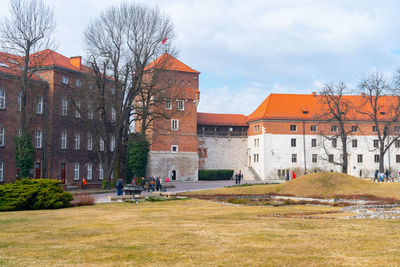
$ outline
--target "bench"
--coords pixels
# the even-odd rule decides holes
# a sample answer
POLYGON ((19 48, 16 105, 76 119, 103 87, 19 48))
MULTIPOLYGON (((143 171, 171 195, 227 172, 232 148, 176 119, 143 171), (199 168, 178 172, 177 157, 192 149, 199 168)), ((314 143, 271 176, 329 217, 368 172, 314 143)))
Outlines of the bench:
POLYGON ((124 187, 123 190, 122 189, 124 195, 140 195, 143 190, 141 187, 137 186, 127 186, 129 187, 124 187))

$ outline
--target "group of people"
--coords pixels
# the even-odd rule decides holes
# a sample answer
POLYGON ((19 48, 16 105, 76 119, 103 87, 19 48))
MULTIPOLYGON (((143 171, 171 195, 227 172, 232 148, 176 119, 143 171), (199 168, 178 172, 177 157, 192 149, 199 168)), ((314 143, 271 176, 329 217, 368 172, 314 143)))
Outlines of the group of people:
POLYGON ((296 174, 293 170, 292 173, 292 174, 291 178, 289 172, 287 172, 285 179, 286 183, 287 182, 291 179, 296 179, 296 174))
POLYGON ((162 189, 162 184, 163 182, 161 177, 155 177, 157 178, 151 177, 145 177, 141 179, 141 185, 144 191, 146 191, 147 188, 147 192, 161 191, 162 189))
POLYGON ((235 174, 235 184, 240 184, 242 179, 243 179, 243 173, 242 175, 241 170, 239 170, 239 173, 235 174))
MULTIPOLYGON (((384 172, 379 172, 379 170, 376 170, 374 175, 374 179, 373 181, 383 182, 387 181, 386 182, 390 181, 394 182, 395 176, 396 176, 394 171, 390 172, 391 171, 387 170, 384 172)), ((400 172, 399 170, 398 176, 400 182, 400 172)))

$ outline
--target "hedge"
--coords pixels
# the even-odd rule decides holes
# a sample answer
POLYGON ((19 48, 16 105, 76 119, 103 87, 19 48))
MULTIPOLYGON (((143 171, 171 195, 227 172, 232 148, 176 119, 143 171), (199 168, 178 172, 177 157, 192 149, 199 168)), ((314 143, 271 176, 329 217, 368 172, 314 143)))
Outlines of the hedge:
POLYGON ((235 170, 199 170, 199 180, 229 180, 232 178, 234 171, 235 170))
POLYGON ((32 210, 41 209, 54 209, 68 207, 73 198, 72 194, 63 191, 60 185, 60 182, 52 179, 30 179, 26 178, 15 182, 16 183, 8 183, 0 186, 0 211, 32 210))

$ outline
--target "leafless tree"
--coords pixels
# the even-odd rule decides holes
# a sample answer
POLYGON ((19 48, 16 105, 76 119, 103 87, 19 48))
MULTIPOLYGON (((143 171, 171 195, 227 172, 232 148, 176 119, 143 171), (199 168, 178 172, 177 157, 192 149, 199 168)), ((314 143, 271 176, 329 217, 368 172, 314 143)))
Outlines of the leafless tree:
POLYGON ((174 27, 170 19, 156 8, 152 8, 138 4, 125 3, 118 6, 109 8, 87 26, 85 33, 85 41, 88 53, 87 64, 91 70, 89 75, 93 80, 93 89, 89 96, 92 107, 99 117, 93 128, 100 139, 104 140, 106 151, 98 153, 100 162, 104 167, 106 177, 111 181, 111 175, 114 169, 120 170, 114 166, 124 159, 125 148, 128 140, 130 121, 133 115, 133 102, 140 92, 148 89, 143 78, 145 73, 145 67, 164 52, 172 51, 171 41, 174 37, 174 27), (112 136, 115 136, 115 149, 113 152, 110 146, 112 136), (166 37, 170 42, 162 44, 166 37), (111 112, 116 111, 115 117, 111 112))
POLYGON ((9 59, 17 64, 22 73, 20 77, 21 91, 21 101, 20 124, 23 134, 27 134, 28 125, 26 120, 27 112, 26 113, 27 92, 31 78, 42 65, 43 62, 46 58, 44 54, 40 56, 34 57, 32 55, 40 51, 54 46, 53 34, 55 30, 56 25, 53 12, 42 0, 11 0, 10 5, 10 16, 3 19, 0 29, 0 36, 2 48, 9 53, 20 57, 14 57, 9 59))
POLYGON ((400 97, 396 88, 399 83, 397 78, 393 84, 384 78, 383 74, 378 72, 372 72, 372 73, 362 78, 359 85, 359 90, 361 94, 365 95, 365 96, 356 111, 372 121, 379 145, 379 171, 384 173, 384 156, 393 143, 400 138, 399 133, 395 134, 391 129, 392 124, 398 123, 398 121, 400 114, 400 97))
MULTIPOLYGON (((348 151, 347 146, 348 134, 354 130, 352 128, 346 127, 349 119, 352 106, 346 98, 345 95, 349 93, 347 86, 342 82, 338 82, 336 83, 329 83, 325 84, 320 92, 320 102, 322 106, 322 111, 321 119, 325 122, 334 122, 337 126, 337 130, 336 134, 332 135, 327 135, 325 129, 321 131, 321 135, 324 139, 331 140, 340 138, 341 142, 341 161, 331 161, 331 163, 341 166, 341 170, 343 173, 347 173, 348 167, 348 151)), ((324 144, 323 147, 327 155, 330 154, 329 150, 324 144)))

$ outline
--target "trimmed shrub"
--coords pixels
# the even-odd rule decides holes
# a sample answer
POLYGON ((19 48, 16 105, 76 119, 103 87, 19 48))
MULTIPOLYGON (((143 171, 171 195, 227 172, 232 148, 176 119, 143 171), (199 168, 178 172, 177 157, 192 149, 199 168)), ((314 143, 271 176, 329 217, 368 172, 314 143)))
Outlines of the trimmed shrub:
POLYGON ((235 170, 199 170, 199 180, 229 180, 232 178, 234 171, 235 170))
POLYGON ((61 182, 49 179, 22 179, 22 180, 7 184, 0 185, 0 211, 30 210, 43 209, 54 209, 68 207, 73 198, 72 194, 63 191, 60 185, 61 182))
POLYGON ((109 186, 109 181, 107 180, 103 180, 102 184, 102 188, 105 190, 107 189, 111 189, 116 187, 116 182, 115 180, 111 180, 111 186, 109 186))

